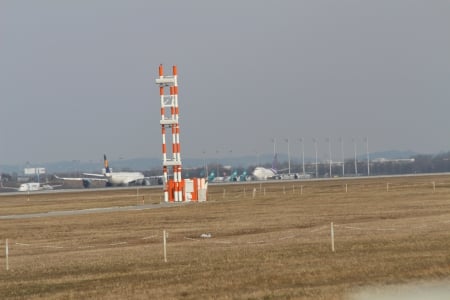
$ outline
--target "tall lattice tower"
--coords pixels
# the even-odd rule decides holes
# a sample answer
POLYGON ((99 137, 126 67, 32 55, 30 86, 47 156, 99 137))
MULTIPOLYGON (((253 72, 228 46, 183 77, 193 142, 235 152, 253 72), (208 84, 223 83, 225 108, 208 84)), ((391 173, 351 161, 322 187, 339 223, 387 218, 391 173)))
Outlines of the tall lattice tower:
POLYGON ((163 165, 164 202, 174 201, 177 202, 183 200, 182 192, 183 190, 183 183, 181 177, 181 167, 182 167, 180 151, 179 124, 178 90, 177 77, 177 70, 176 66, 173 66, 172 71, 172 75, 164 75, 163 66, 159 65, 159 78, 156 79, 156 84, 158 84, 160 89, 161 115, 160 126, 161 124, 162 143, 163 165), (168 181, 168 167, 173 167, 173 180, 168 181), (166 139, 166 129, 171 129, 171 138, 166 139), (172 143, 171 152, 167 153, 167 142, 172 143), (169 95, 165 94, 165 88, 169 88, 169 95))

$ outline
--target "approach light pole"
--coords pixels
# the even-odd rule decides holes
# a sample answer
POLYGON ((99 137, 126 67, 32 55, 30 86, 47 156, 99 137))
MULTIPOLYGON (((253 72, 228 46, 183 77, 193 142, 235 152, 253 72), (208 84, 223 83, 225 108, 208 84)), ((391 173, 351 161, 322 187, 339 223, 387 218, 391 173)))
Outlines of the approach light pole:
POLYGON ((365 139, 366 144, 366 148, 367 162, 367 176, 370 176, 370 165, 369 148, 369 139, 367 136, 365 139))
POLYGON ((203 160, 205 172, 205 178, 208 178, 209 177, 208 170, 208 165, 206 159, 206 151, 204 150, 202 151, 203 155, 203 160))
POLYGON ((287 142, 288 158, 288 172, 289 176, 291 174, 290 161, 290 150, 289 139, 287 138, 284 140, 287 142))
POLYGON ((303 138, 299 138, 300 144, 301 142, 302 156, 302 168, 303 178, 305 175, 305 171, 304 156, 304 145, 303 138))
POLYGON ((327 140, 329 148, 329 178, 332 178, 332 165, 331 148, 331 138, 329 137, 325 140, 327 140))
POLYGON ((259 166, 259 152, 257 151, 255 151, 256 155, 256 166, 259 166))
POLYGON ((219 177, 219 150, 216 150, 217 160, 217 164, 216 168, 217 170, 216 177, 219 177))
POLYGON ((342 176, 345 177, 345 165, 344 148, 344 142, 342 137, 340 137, 341 150, 342 166, 342 176))
POLYGON ((275 158, 276 152, 276 138, 274 137, 275 138, 271 138, 271 140, 273 144, 273 155, 275 158))
POLYGON ((355 171, 355 175, 356 177, 358 173, 357 168, 357 158, 356 143, 356 139, 354 138, 351 140, 353 141, 354 149, 354 165, 355 171))
POLYGON ((317 145, 317 141, 314 137, 313 140, 315 151, 315 168, 316 178, 318 178, 318 161, 317 152, 318 154, 317 145))

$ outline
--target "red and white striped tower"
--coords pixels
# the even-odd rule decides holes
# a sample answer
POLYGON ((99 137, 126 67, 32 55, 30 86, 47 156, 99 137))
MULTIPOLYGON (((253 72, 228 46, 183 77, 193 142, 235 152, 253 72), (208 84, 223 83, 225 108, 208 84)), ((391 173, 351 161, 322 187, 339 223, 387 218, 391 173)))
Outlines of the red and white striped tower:
POLYGON ((174 201, 182 201, 181 157, 180 152, 180 146, 178 116, 178 95, 177 74, 177 70, 176 66, 173 66, 173 75, 164 75, 163 66, 159 65, 159 78, 156 79, 156 84, 158 84, 160 88, 161 114, 161 121, 160 119, 162 138, 163 168, 164 198, 165 202, 174 201), (172 138, 172 157, 167 153, 166 138, 166 128, 171 128, 172 138), (173 195, 169 185, 169 183, 167 171, 169 166, 173 166, 173 195), (165 95, 165 87, 169 87, 169 95, 165 95))
POLYGON ((182 180, 181 171, 182 171, 180 149, 179 124, 178 122, 179 118, 178 95, 177 71, 177 67, 173 66, 173 76, 174 80, 173 93, 173 112, 172 116, 176 123, 172 126, 173 138, 173 152, 174 160, 180 162, 178 165, 174 166, 174 178, 177 174, 177 178, 175 181, 175 199, 178 199, 178 201, 182 201, 182 188, 181 184, 182 180))

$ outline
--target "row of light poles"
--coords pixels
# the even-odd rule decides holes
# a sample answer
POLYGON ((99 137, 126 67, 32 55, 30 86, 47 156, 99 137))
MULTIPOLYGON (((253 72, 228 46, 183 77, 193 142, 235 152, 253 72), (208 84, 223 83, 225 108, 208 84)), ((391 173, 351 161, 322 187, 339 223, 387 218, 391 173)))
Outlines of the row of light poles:
MULTIPOLYGON (((329 176, 332 177, 332 158, 331 143, 331 139, 332 138, 328 137, 324 140, 328 143, 329 167, 329 176)), ((345 176, 345 164, 344 145, 344 141, 342 137, 339 139, 341 151, 342 167, 342 176, 345 176)), ((312 139, 314 145, 315 157, 315 167, 316 179, 318 176, 318 142, 316 138, 312 139)), ((369 140, 366 136, 364 139, 366 146, 367 168, 367 176, 370 176, 370 165, 369 144, 369 140)), ((359 174, 358 173, 357 162, 357 139, 353 138, 352 140, 354 148, 354 161, 355 175, 359 174)), ((299 137, 298 141, 300 142, 301 146, 302 173, 305 175, 304 146, 304 139, 299 137)), ((290 156, 290 141, 288 137, 284 140, 287 144, 288 162, 288 166, 289 174, 291 173, 290 156)), ((276 139, 272 138, 271 140, 274 146, 274 156, 276 153, 276 139)))
MULTIPOLYGON (((301 151, 302 171, 303 177, 305 174, 305 148, 304 146, 305 142, 304 138, 297 138, 301 145, 301 151)), ((328 144, 329 166, 329 176, 332 177, 332 158, 331 143, 332 139, 328 136, 325 140, 328 144)), ((312 138, 314 146, 315 156, 315 173, 317 179, 318 177, 318 141, 316 138, 312 138)), ((345 176, 345 166, 344 145, 344 141, 342 137, 339 138, 341 151, 342 167, 342 176, 345 176)), ((367 176, 370 176, 370 166, 369 145, 369 141, 368 137, 365 137, 364 140, 366 144, 367 168, 367 176)), ((357 139, 353 138, 352 141, 354 148, 354 163, 355 175, 359 174, 358 173, 357 162, 357 139)), ((288 165, 288 171, 291 175, 291 168, 290 139, 285 137, 284 141, 287 143, 288 165)), ((277 152, 276 145, 276 138, 271 138, 273 145, 273 155, 275 156, 277 152)), ((208 166, 205 157, 206 151, 203 151, 204 159, 204 163, 205 173, 208 174, 208 166)), ((259 153, 257 152, 257 165, 259 165, 259 153)), ((219 164, 217 162, 217 168, 216 172, 218 177, 219 172, 218 168, 219 164)), ((216 154, 217 156, 220 150, 216 150, 216 154)), ((228 152, 232 153, 232 149, 228 152)))

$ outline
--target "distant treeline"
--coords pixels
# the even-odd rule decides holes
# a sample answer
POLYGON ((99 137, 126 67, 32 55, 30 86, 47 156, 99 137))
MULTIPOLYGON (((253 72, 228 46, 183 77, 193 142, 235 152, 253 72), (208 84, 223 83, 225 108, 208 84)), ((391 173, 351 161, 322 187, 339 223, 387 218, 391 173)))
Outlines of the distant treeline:
MULTIPOLYGON (((410 159, 374 160, 370 160, 369 171, 371 175, 397 175, 406 174, 429 173, 435 173, 450 172, 450 152, 433 155, 426 155, 422 154, 411 156, 410 159)), ((367 175, 367 159, 358 158, 355 171, 355 161, 351 159, 346 160, 344 166, 345 176, 355 176, 356 172, 360 176, 367 175)), ((326 163, 319 163, 317 168, 319 177, 329 177, 330 167, 328 162, 326 163)), ((342 176, 342 164, 334 164, 333 162, 331 169, 331 176, 342 176)), ((315 177, 315 164, 307 163, 309 164, 305 164, 305 171, 315 177)), ((297 163, 293 167, 291 162, 291 171, 294 173, 302 173, 302 166, 297 163)), ((282 162, 279 167, 283 169, 288 167, 288 162, 282 162)))
MULTIPOLYGON (((407 159, 371 160, 369 168, 370 175, 391 175, 450 172, 450 152, 432 155, 420 154, 411 156, 407 159)), ((251 175, 256 165, 242 166, 231 169, 222 164, 210 163, 206 167, 190 168, 183 169, 183 177, 204 177, 206 173, 211 174, 213 171, 216 176, 228 176, 233 173, 240 175, 244 173, 251 175)), ((359 157, 355 166, 355 161, 351 159, 347 159, 344 166, 345 176, 367 176, 368 172, 367 167, 367 159, 359 157)), ((330 169, 329 162, 319 162, 317 166, 317 173, 319 178, 330 177, 330 169)), ((342 177, 342 164, 334 162, 331 166, 331 177, 342 177)), ((310 161, 305 162, 305 172, 313 177, 316 177, 316 165, 310 161)), ((19 180, 19 177, 16 172, 11 174, 4 172, 0 175, 3 182, 19 180)), ((297 161, 291 161, 290 168, 291 173, 297 173, 301 174, 303 171, 302 164, 297 161)), ((289 169, 289 165, 288 161, 282 161, 278 163, 278 170, 282 173, 288 173, 289 169)), ((158 167, 143 172, 146 176, 161 175, 162 170, 158 167)), ((41 181, 55 180, 51 173, 42 176, 41 181)), ((80 177, 80 172, 68 172, 63 175, 80 177)), ((268 168, 272 168, 272 163, 266 163, 261 166, 268 168)))
MULTIPOLYGON (((407 159, 371 160, 369 168, 370 175, 395 175, 425 173, 435 173, 450 172, 450 152, 434 155, 413 155, 407 159)), ((217 176, 226 176, 235 172, 240 175, 245 172, 250 175, 256 166, 250 165, 246 167, 226 168, 221 164, 208 164, 208 173, 214 172, 217 176)), ((366 176, 368 172, 367 169, 367 160, 360 157, 357 160, 356 173, 355 170, 355 161, 351 159, 346 160, 344 166, 345 176, 366 176)), ((330 171, 329 162, 319 162, 317 168, 318 178, 330 177, 330 171)), ((196 168, 183 171, 183 177, 203 177, 206 172, 206 167, 201 168, 196 168)), ((342 163, 332 163, 331 172, 331 177, 342 177, 342 163)), ((297 161, 291 162, 290 167, 291 173, 297 173, 301 174, 303 171, 302 164, 297 161)), ((305 172, 313 177, 316 175, 316 165, 310 161, 305 164, 305 172)), ((289 161, 280 161, 277 167, 280 173, 289 173, 289 161)), ((272 168, 272 163, 266 163, 261 166, 268 168, 272 168)), ((155 175, 155 170, 150 174, 155 175)), ((156 173, 161 172, 156 169, 156 173)))

